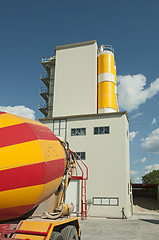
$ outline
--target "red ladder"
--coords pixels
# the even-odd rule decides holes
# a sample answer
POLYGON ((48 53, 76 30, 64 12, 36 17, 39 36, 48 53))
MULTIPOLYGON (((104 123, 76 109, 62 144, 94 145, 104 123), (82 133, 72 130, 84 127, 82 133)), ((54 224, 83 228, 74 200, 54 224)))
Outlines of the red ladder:
POLYGON ((86 192, 86 179, 82 179, 81 188, 81 218, 82 220, 87 219, 87 207, 86 192))
POLYGON ((79 176, 77 170, 76 172, 76 176, 72 175, 72 171, 71 174, 71 179, 80 180, 81 180, 81 218, 82 220, 87 219, 87 206, 86 189, 86 182, 88 179, 88 168, 81 158, 80 158, 76 152, 73 152, 69 149, 70 154, 72 157, 75 163, 78 167, 80 169, 80 173, 81 173, 79 176), (82 166, 85 168, 85 171, 83 171, 82 166), (81 162, 81 166, 80 164, 81 162))

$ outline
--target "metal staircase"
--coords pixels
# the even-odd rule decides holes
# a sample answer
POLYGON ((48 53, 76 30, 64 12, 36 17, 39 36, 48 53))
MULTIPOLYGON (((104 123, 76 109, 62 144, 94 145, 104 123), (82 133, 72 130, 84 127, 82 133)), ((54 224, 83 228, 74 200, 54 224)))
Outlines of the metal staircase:
POLYGON ((86 182, 88 179, 88 168, 81 158, 80 158, 76 152, 71 152, 73 151, 69 150, 70 154, 76 165, 76 169, 75 173, 71 173, 71 179, 80 180, 81 180, 81 219, 83 220, 87 219, 87 203, 86 190, 87 190, 86 186, 86 182), (78 171, 77 169, 78 167, 78 171))

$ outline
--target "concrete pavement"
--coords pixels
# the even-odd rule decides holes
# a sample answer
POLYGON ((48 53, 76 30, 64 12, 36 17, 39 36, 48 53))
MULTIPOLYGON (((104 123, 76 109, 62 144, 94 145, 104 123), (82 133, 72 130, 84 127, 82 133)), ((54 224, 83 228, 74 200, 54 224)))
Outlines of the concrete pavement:
POLYGON ((80 221, 82 234, 82 240, 108 240, 106 239, 113 240, 146 240, 159 240, 159 213, 151 214, 145 213, 141 213, 143 214, 137 213, 139 214, 134 214, 131 218, 127 219, 118 219, 96 218, 89 218, 86 220, 80 221))

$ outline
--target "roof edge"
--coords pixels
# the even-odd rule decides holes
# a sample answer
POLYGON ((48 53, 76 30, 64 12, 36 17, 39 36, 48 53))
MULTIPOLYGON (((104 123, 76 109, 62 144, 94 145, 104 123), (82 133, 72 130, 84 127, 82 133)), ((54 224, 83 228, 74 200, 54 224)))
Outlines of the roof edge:
POLYGON ((56 46, 55 51, 65 49, 71 48, 84 46, 91 45, 95 43, 97 43, 97 41, 96 40, 93 40, 89 41, 81 42, 70 44, 64 45, 56 46))
POLYGON ((84 117, 91 117, 100 116, 104 116, 119 115, 126 115, 126 117, 129 123, 129 120, 128 116, 127 111, 122 111, 124 112, 113 112, 107 113, 91 114, 76 115, 66 116, 53 117, 39 118, 39 121, 49 120, 58 119, 64 119, 64 118, 66 119, 84 117))

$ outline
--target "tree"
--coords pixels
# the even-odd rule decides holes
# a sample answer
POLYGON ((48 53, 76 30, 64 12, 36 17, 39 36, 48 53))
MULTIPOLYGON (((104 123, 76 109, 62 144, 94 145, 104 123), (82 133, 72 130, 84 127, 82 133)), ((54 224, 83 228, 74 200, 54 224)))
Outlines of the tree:
POLYGON ((152 170, 154 171, 150 172, 147 174, 143 176, 142 177, 142 183, 154 183, 159 184, 159 170, 152 170))

